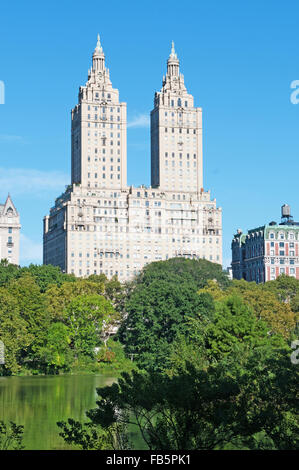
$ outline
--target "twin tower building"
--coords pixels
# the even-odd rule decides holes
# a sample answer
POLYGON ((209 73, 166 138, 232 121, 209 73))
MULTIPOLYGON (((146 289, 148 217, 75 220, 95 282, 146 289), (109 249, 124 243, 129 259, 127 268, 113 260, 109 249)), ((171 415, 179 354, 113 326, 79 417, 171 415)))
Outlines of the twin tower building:
POLYGON ((119 101, 119 91, 112 87, 109 71, 105 64, 105 56, 99 38, 94 52, 86 86, 80 87, 78 103, 72 111, 72 168, 71 183, 63 194, 55 200, 55 205, 44 219, 44 263, 60 266, 63 271, 80 276, 104 273, 108 278, 117 275, 120 281, 129 280, 147 264, 159 260, 166 260, 174 257, 199 258, 222 264, 222 231, 221 208, 216 208, 216 200, 211 200, 209 192, 203 190, 202 109, 194 107, 194 98, 186 89, 173 43, 167 63, 167 72, 163 79, 161 92, 155 92, 154 107, 151 113, 151 186, 127 187, 127 122, 126 103, 119 101))

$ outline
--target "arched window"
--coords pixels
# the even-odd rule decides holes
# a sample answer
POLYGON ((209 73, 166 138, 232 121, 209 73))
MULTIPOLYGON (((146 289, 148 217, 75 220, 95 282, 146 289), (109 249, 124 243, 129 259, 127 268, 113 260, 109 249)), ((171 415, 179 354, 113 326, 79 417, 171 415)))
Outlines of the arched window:
POLYGON ((180 108, 182 104, 181 103, 181 98, 179 98, 178 101, 178 105, 180 108))

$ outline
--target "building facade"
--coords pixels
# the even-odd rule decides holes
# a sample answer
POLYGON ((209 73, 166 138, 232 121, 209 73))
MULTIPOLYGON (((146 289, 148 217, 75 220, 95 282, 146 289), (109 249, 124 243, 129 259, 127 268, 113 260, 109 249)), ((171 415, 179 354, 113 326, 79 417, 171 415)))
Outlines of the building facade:
POLYGON ((234 279, 243 279, 260 283, 275 279, 282 274, 295 277, 299 280, 299 223, 293 221, 288 204, 282 207, 282 221, 278 224, 274 221, 260 227, 250 230, 244 235, 240 229, 234 237, 232 243, 232 270, 234 279))
POLYGON ((80 88, 78 104, 72 111, 72 182, 61 196, 56 199, 55 205, 44 219, 44 264, 59 265, 63 271, 80 276, 104 273, 108 278, 116 274, 121 281, 129 280, 150 262, 175 257, 202 258, 222 264, 222 208, 217 208, 215 199, 211 200, 210 192, 203 189, 202 155, 202 109, 194 107, 193 97, 186 90, 173 43, 170 56, 167 62, 167 75, 163 79, 161 91, 155 94, 153 110, 151 114, 151 187, 127 187, 126 113, 126 103, 119 102, 119 91, 112 86, 99 36, 86 85, 80 88))
POLYGON ((0 204, 0 260, 6 259, 10 263, 14 264, 19 265, 19 251, 20 231, 21 227, 20 222, 20 217, 12 201, 12 200, 9 194, 4 204, 0 204))

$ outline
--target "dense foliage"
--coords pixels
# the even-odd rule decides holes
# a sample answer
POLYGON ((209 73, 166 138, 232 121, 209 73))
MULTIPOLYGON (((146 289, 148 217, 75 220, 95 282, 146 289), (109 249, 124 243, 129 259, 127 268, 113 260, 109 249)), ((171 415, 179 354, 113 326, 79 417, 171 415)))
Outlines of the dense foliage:
MULTIPOLYGON (((125 346, 126 353, 133 357, 138 366, 132 373, 123 373, 121 379, 111 386, 98 389, 97 408, 88 412, 89 423, 62 423, 65 439, 84 448, 85 442, 81 437, 87 435, 86 426, 111 434, 117 424, 128 437, 130 425, 137 427, 147 448, 167 450, 196 449, 298 449, 298 366, 290 361, 291 351, 290 344, 295 334, 298 317, 297 301, 299 293, 299 282, 295 279, 282 277, 265 285, 258 285, 241 281, 229 281, 219 267, 209 262, 176 259, 151 264, 129 285, 123 307, 125 315, 117 337, 125 346), (74 425, 79 433, 80 440, 74 434, 74 425)), ((89 439, 87 448, 96 448, 97 444, 89 439)), ((102 433, 98 442, 103 446, 102 433)))
POLYGON ((105 276, 92 276, 88 279, 80 279, 61 273, 59 268, 52 266, 36 266, 32 265, 27 268, 19 268, 2 261, 0 265, 0 338, 5 347, 5 364, 0 365, 0 375, 25 374, 37 374, 41 373, 54 374, 76 370, 93 371, 107 370, 109 365, 118 370, 125 370, 132 367, 132 362, 125 358, 120 343, 108 339, 121 318, 119 306, 122 300, 123 286, 114 278, 109 282, 105 276))
POLYGON ((24 448, 22 443, 24 428, 22 425, 16 425, 13 421, 7 424, 0 420, 0 450, 21 450, 24 448))
POLYGON ((137 428, 145 448, 166 450, 209 449, 298 449, 298 365, 291 361, 291 343, 298 336, 299 280, 284 276, 262 285, 240 281, 230 281, 219 265, 203 260, 186 260, 179 258, 150 264, 130 283, 122 285, 114 278, 108 281, 104 275, 80 279, 62 273, 54 266, 33 266, 22 268, 0 263, 0 340, 5 344, 5 364, 0 367, 1 375, 33 373, 57 373, 78 370, 123 372, 121 378, 111 386, 98 389, 97 408, 87 411, 88 422, 80 423, 70 417, 68 421, 59 423, 60 435, 66 442, 83 449, 132 449, 130 431, 137 428))
POLYGON ((174 258, 168 261, 156 262, 147 266, 133 282, 127 296, 124 307, 126 318, 122 324, 118 334, 119 339, 125 346, 126 353, 133 357, 137 356, 140 367, 159 369, 163 366, 167 356, 167 351, 169 346, 179 334, 187 334, 187 325, 186 320, 190 317, 209 316, 214 308, 212 299, 204 295, 198 295, 198 289, 204 287, 209 279, 214 279, 219 282, 219 286, 228 286, 229 282, 227 277, 222 271, 219 265, 203 260, 198 261, 178 258, 174 258))

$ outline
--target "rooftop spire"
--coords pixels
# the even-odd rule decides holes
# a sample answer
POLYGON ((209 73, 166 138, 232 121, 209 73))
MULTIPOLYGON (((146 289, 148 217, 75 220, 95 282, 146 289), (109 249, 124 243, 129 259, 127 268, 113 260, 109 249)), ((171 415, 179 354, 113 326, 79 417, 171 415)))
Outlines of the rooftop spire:
POLYGON ((175 51, 174 41, 172 41, 172 44, 171 53, 169 57, 171 59, 177 59, 177 55, 175 51))
POLYGON ((97 52, 101 54, 103 53, 103 49, 101 45, 100 39, 100 35, 98 33, 97 38, 97 44, 95 50, 95 52, 97 52))

